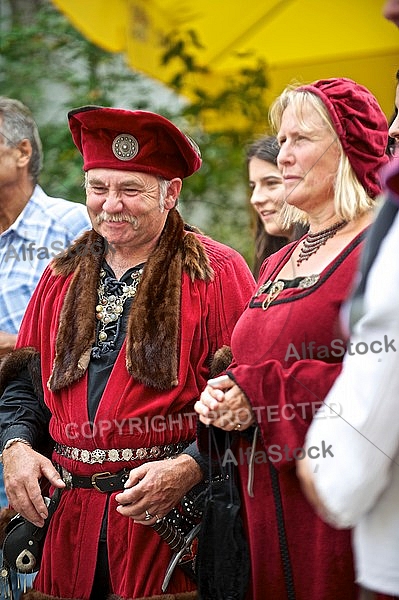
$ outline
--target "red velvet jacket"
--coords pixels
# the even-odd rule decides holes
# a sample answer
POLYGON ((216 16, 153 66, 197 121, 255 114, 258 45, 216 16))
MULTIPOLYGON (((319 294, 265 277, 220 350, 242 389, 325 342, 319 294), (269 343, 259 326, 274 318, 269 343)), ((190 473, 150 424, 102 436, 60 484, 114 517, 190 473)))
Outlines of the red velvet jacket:
MULTIPOLYGON (((68 276, 56 275, 50 267, 45 272, 27 309, 18 340, 18 348, 32 347, 40 353, 45 403, 51 411, 50 432, 55 442, 90 450, 97 448, 139 448, 194 439, 196 429, 196 415, 192 407, 206 384, 212 355, 224 344, 229 344, 232 330, 254 288, 254 280, 245 262, 238 253, 204 236, 194 235, 202 245, 214 274, 211 280, 193 279, 184 269, 178 285, 181 290, 178 325, 177 383, 167 389, 157 389, 139 382, 126 368, 126 341, 122 347, 100 402, 91 433, 87 405, 87 371, 69 385, 53 392, 46 384, 53 370, 56 343, 65 297, 78 270, 68 276)), ((46 539, 42 565, 34 583, 35 589, 55 597, 89 600, 94 575, 100 529, 108 495, 95 490, 73 489, 63 493, 60 504, 52 519, 46 539)), ((137 598, 161 594, 161 586, 171 555, 170 549, 151 528, 138 524, 116 512, 113 493, 110 498, 108 522, 108 550, 113 592, 122 598, 137 598)), ((90 475, 100 471, 116 472, 130 463, 105 462, 100 465, 92 465, 57 456, 56 460, 75 474, 90 475)), ((78 306, 69 312, 71 321, 66 327, 74 327, 73 319, 87 312, 92 290, 83 288, 83 295, 79 300, 69 299, 78 306)), ((168 588, 169 593, 193 590, 193 584, 177 567, 168 588)), ((163 271, 169 267, 166 263, 157 267, 163 271)), ((139 292, 131 310, 135 310, 139 292)), ((139 466, 136 460, 131 466, 139 466)))

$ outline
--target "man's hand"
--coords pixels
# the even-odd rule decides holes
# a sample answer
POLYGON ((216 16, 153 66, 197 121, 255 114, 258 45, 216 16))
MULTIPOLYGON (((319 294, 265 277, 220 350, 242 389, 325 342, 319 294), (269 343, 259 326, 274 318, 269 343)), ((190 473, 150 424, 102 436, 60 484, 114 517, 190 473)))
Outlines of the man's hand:
POLYGON ((42 496, 39 480, 44 476, 54 487, 63 488, 65 484, 49 459, 38 453, 24 443, 16 442, 8 449, 3 451, 4 480, 7 496, 11 506, 23 516, 35 525, 42 527, 48 515, 47 508, 42 496))
POLYGON ((174 506, 175 507, 189 490, 203 479, 202 471, 194 459, 188 455, 182 454, 174 459, 168 459, 146 463, 136 468, 131 470, 129 478, 125 485, 126 490, 117 495, 115 499, 119 504, 117 511, 121 514, 143 524, 152 525, 157 519, 166 516, 174 506), (153 518, 145 520, 148 512, 153 518))
POLYGON ((3 331, 0 331, 0 358, 13 350, 14 350, 17 337, 17 335, 3 331))

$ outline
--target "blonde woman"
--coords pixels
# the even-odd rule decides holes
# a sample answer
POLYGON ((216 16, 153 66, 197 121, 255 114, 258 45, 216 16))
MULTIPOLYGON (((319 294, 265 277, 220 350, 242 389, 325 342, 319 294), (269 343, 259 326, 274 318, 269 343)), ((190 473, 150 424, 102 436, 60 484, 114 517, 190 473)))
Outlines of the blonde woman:
MULTIPOLYGON (((195 406, 203 424, 219 427, 237 437, 236 459, 251 560, 251 580, 247 600, 355 600, 357 593, 354 577, 350 532, 335 530, 318 517, 302 493, 295 469, 295 461, 304 457, 304 438, 313 417, 340 372, 345 348, 345 339, 338 326, 339 311, 351 290, 363 242, 380 189, 378 173, 387 160, 385 153, 388 130, 387 121, 375 98, 367 89, 350 79, 326 79, 284 91, 271 107, 271 119, 276 129, 279 146, 278 165, 284 181, 286 197, 294 222, 299 216, 308 222, 309 230, 305 236, 285 247, 265 261, 254 296, 235 327, 231 342, 233 361, 225 377, 207 386, 195 406)), ((333 460, 334 447, 319 444, 311 450, 315 465, 318 460, 333 460)))

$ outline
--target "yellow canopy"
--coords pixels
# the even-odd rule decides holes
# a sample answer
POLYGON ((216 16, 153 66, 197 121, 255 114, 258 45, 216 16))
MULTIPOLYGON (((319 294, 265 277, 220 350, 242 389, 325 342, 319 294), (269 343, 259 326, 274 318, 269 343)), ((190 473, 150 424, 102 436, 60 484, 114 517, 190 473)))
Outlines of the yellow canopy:
POLYGON ((174 60, 167 66, 161 65, 161 57, 165 50, 163 43, 166 36, 177 34, 190 41, 190 31, 194 31, 201 48, 191 44, 189 49, 197 64, 208 67, 211 75, 192 75, 182 92, 190 99, 194 85, 207 85, 209 89, 219 88, 244 66, 253 66, 259 58, 266 62, 268 83, 266 98, 269 103, 292 80, 303 82, 330 77, 349 77, 366 86, 375 94, 388 118, 394 112, 395 74, 399 67, 399 34, 396 27, 382 17, 383 0, 253 0, 247 3, 242 0, 83 0, 53 0, 54 4, 65 14, 79 31, 94 43, 109 51, 125 53, 129 64, 137 70, 168 85, 177 68, 174 60))

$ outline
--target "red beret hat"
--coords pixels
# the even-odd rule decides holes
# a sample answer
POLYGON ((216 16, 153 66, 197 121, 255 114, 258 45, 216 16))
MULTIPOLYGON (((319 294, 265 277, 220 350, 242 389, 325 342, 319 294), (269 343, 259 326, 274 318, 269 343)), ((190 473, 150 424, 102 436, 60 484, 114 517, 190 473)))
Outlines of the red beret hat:
POLYGON ((379 171, 389 160, 386 154, 386 148, 388 140, 388 126, 386 117, 373 94, 366 88, 350 79, 344 78, 333 78, 316 81, 308 85, 302 85, 297 88, 298 91, 308 91, 318 96, 327 108, 329 114, 340 141, 354 171, 370 197, 375 197, 381 193, 381 187, 379 171))
POLYGON ((169 179, 176 177, 183 178, 190 176, 202 165, 198 146, 165 117, 148 111, 134 111, 96 106, 84 106, 68 112, 68 119, 73 141, 83 157, 85 171, 96 168, 104 168, 143 172, 169 179))

